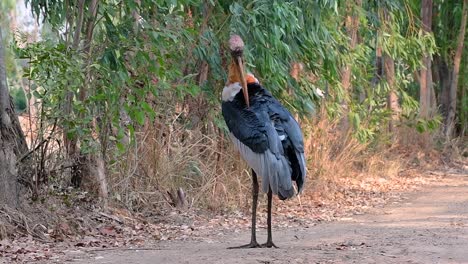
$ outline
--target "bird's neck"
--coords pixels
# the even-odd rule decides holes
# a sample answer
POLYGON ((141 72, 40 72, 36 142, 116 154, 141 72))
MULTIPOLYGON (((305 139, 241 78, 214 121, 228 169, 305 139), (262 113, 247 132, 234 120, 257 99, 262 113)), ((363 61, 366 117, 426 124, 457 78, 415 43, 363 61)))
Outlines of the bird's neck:
POLYGON ((236 83, 241 83, 241 76, 236 63, 235 60, 231 60, 231 63, 229 64, 228 73, 228 82, 229 84, 236 83))

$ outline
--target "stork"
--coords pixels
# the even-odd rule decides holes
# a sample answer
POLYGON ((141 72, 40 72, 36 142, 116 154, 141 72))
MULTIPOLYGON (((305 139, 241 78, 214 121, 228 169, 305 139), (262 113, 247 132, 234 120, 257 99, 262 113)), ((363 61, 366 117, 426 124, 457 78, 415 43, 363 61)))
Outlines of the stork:
POLYGON ((232 248, 239 248, 276 247, 272 240, 271 221, 272 200, 273 194, 278 195, 279 199, 284 200, 295 196, 294 180, 296 184, 298 193, 302 190, 306 175, 306 171, 303 138, 301 130, 297 122, 290 113, 259 82, 252 74, 245 74, 242 55, 244 46, 242 39, 237 35, 232 35, 229 41, 229 46, 232 58, 228 71, 228 80, 222 92, 222 113, 230 133, 231 139, 243 158, 252 169, 253 198, 252 207, 251 240, 249 244, 232 248), (266 243, 261 245, 256 241, 256 216, 259 188, 257 176, 260 176, 262 183, 262 191, 267 193, 268 203, 267 230, 268 234, 266 243))

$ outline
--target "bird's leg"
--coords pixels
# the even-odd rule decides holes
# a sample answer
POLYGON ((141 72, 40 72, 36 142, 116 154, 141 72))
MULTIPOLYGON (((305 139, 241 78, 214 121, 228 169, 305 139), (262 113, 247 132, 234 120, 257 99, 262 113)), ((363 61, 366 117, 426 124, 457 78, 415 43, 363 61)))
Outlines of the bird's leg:
POLYGON ((272 205, 272 191, 270 187, 267 196, 268 194, 268 208, 267 227, 267 233, 268 231, 267 241, 266 243, 262 245, 262 247, 266 247, 271 248, 271 247, 278 248, 273 242, 272 239, 272 228, 271 221, 272 215, 271 217, 272 205))
POLYGON ((252 217, 251 236, 251 240, 250 245, 255 247, 259 247, 259 244, 257 243, 256 236, 256 216, 258 200, 259 188, 259 186, 256 172, 252 169, 252 177, 253 187, 252 194, 253 198, 252 207, 252 217))
POLYGON ((252 207, 252 213, 251 234, 251 239, 250 243, 245 245, 234 247, 230 247, 227 249, 248 248, 258 248, 262 246, 257 242, 256 237, 256 215, 258 199, 259 188, 257 176, 254 170, 252 168, 252 179, 253 185, 252 194, 253 198, 252 207))

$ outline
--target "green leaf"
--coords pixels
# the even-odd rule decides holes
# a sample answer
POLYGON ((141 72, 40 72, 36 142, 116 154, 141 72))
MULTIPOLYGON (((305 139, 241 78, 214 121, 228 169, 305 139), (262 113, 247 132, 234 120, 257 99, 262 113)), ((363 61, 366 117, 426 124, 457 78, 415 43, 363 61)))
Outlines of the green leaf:
POLYGON ((32 93, 33 96, 39 99, 42 99, 44 97, 36 90, 35 89, 32 93))
POLYGON ((116 146, 120 153, 124 153, 126 149, 124 145, 120 142, 116 142, 116 146))
POLYGON ((136 121, 141 125, 144 125, 145 121, 145 113, 142 111, 136 111, 135 114, 136 121))

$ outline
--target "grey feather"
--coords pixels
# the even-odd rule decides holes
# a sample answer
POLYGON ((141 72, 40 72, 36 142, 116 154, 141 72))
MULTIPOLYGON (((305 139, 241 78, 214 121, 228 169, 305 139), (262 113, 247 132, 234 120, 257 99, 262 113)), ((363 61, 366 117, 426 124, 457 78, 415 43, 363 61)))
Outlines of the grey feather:
MULTIPOLYGON (((272 150, 268 149, 262 153, 255 153, 247 146, 240 141, 231 133, 229 133, 231 139, 243 158, 252 169, 261 177, 262 183, 262 188, 263 192, 268 192, 268 188, 271 187, 273 193, 277 195, 281 195, 282 197, 289 198, 294 195, 294 189, 292 185, 291 174, 291 168, 286 158, 278 153, 281 149, 276 145, 275 149, 278 151, 275 155, 272 150)), ((273 139, 271 143, 276 144, 275 139, 281 144, 277 136, 275 137, 268 137, 273 139)))
POLYGON ((301 191, 303 188, 305 182, 306 176, 306 166, 305 157, 303 152, 300 152, 296 150, 296 155, 298 158, 299 163, 301 171, 302 183, 299 187, 298 192, 302 192, 301 191))
POLYGON ((301 130, 298 123, 297 122, 292 116, 289 116, 289 119, 284 127, 286 133, 292 142, 292 143, 296 150, 297 150, 303 153, 304 152, 304 148, 303 137, 301 130))

